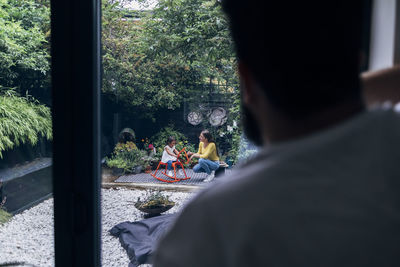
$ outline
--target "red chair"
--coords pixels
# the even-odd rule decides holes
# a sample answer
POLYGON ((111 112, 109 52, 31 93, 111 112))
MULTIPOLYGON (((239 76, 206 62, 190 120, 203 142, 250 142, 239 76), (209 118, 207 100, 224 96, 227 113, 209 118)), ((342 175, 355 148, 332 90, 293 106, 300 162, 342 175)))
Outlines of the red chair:
POLYGON ((177 157, 177 161, 173 162, 172 165, 174 171, 174 175, 173 177, 168 175, 167 172, 168 163, 165 163, 160 161, 154 173, 150 175, 161 181, 171 183, 183 180, 189 179, 192 177, 188 177, 184 168, 184 164, 188 164, 190 161, 186 151, 186 147, 185 147, 178 153, 177 157), (157 176, 157 172, 159 171, 160 166, 165 166, 165 170, 160 172, 169 178, 171 178, 167 180, 157 176), (176 173, 177 166, 180 166, 183 171, 185 177, 183 178, 178 178, 177 175, 177 171, 176 173), (180 157, 183 153, 184 154, 186 158, 186 162, 182 162, 180 158, 180 157))

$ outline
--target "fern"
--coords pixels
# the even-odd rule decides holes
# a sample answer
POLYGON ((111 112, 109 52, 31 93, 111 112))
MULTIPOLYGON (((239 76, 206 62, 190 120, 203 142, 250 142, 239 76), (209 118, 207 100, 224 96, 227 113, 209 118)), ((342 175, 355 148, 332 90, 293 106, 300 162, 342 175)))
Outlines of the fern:
POLYGON ((41 104, 30 96, 19 96, 14 90, 6 89, 8 90, 2 89, 0 96, 0 158, 4 157, 1 152, 12 149, 23 144, 27 144, 36 145, 40 138, 45 138, 48 140, 52 140, 52 127, 51 112, 49 108, 41 104))

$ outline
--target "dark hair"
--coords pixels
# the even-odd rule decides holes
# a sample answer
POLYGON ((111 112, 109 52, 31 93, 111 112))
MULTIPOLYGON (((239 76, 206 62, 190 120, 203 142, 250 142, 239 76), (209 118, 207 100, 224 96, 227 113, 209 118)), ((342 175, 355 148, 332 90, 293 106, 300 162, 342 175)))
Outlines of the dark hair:
POLYGON ((175 137, 171 136, 169 136, 166 143, 167 145, 174 141, 176 141, 175 137))
POLYGON ((215 142, 212 135, 209 131, 205 129, 206 130, 204 130, 200 133, 207 139, 209 143, 215 143, 215 142))
POLYGON ((300 118, 348 100, 361 100, 359 73, 363 8, 366 1, 362 0, 310 1, 290 1, 222 0, 223 7, 230 20, 231 33, 235 43, 238 58, 246 64, 262 87, 269 102, 282 112, 292 118, 300 118))
POLYGON ((215 140, 214 140, 212 135, 209 131, 205 129, 206 130, 204 130, 200 133, 206 138, 209 143, 214 143, 216 148, 217 156, 219 156, 219 154, 217 146, 215 140))

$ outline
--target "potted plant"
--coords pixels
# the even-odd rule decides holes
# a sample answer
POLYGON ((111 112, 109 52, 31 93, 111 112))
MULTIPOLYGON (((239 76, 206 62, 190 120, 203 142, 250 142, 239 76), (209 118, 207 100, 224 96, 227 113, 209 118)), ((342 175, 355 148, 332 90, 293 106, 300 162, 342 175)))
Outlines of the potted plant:
POLYGON ((175 204, 174 202, 170 200, 168 196, 164 195, 161 191, 147 191, 146 195, 144 199, 138 198, 134 206, 139 210, 147 214, 147 216, 154 216, 166 211, 172 208, 175 204))
POLYGON ((128 142, 124 144, 118 143, 115 148, 112 156, 106 160, 107 166, 114 169, 123 169, 123 173, 139 173, 143 170, 145 162, 145 158, 147 155, 147 151, 137 149, 136 145, 132 142, 128 142))
POLYGON ((145 166, 144 172, 149 174, 150 173, 152 172, 152 168, 151 165, 146 165, 148 166, 145 166))
POLYGON ((150 173, 152 170, 152 166, 159 163, 158 162, 159 158, 153 155, 153 154, 149 154, 151 155, 146 156, 143 158, 144 162, 144 169, 146 173, 150 173))

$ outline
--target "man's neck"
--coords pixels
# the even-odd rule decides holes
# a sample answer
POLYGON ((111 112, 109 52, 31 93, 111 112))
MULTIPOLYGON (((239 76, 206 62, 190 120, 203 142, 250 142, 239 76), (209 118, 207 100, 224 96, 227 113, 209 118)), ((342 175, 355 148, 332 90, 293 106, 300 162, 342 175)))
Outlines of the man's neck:
POLYGON ((291 120, 282 116, 276 116, 274 120, 269 123, 271 124, 264 129, 264 144, 268 144, 292 140, 303 137, 334 126, 347 120, 365 110, 365 104, 361 101, 356 101, 347 102, 328 109, 324 110, 306 118, 298 120, 291 120))

